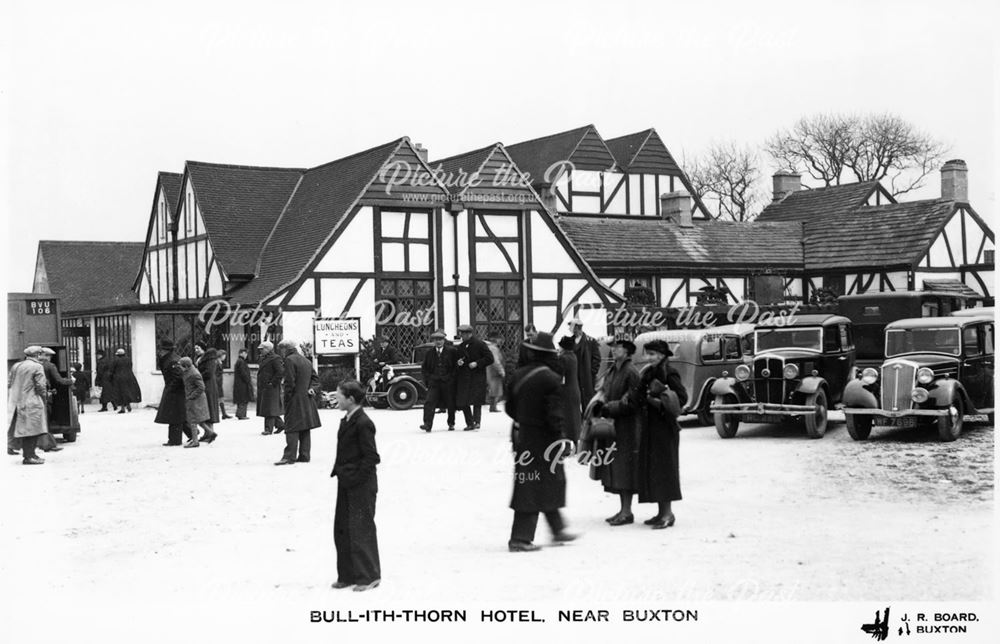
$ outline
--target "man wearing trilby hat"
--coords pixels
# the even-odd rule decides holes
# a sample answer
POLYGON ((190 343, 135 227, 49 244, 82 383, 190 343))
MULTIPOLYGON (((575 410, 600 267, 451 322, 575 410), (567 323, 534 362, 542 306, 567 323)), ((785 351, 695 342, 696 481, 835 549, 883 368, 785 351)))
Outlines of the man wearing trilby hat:
POLYGON ((465 431, 479 429, 481 425, 481 410, 486 398, 487 382, 486 367, 494 363, 493 356, 486 344, 478 338, 473 327, 464 323, 457 328, 462 341, 457 347, 457 361, 455 406, 462 411, 466 424, 465 431))
POLYGON ((562 451, 552 446, 563 439, 563 402, 561 394, 562 377, 549 367, 557 353, 550 333, 538 333, 533 342, 525 342, 527 363, 516 370, 506 392, 505 412, 515 421, 511 437, 515 460, 514 487, 510 507, 515 513, 508 547, 511 552, 528 552, 538 550, 539 546, 533 544, 539 513, 543 513, 557 543, 572 541, 576 536, 566 532, 560 509, 565 506, 566 482, 563 465, 554 457, 562 451))
POLYGON ((444 331, 439 329, 430 335, 435 346, 425 353, 421 369, 427 393, 423 409, 423 423, 419 428, 430 433, 433 423, 435 409, 443 406, 447 408, 447 422, 449 431, 454 430, 456 409, 454 395, 456 364, 457 357, 455 348, 446 343, 447 337, 444 331))
POLYGON ((265 427, 262 434, 267 435, 284 430, 284 423, 281 418, 284 412, 281 386, 284 373, 284 363, 282 358, 274 352, 274 344, 269 341, 264 341, 259 344, 260 359, 257 380, 257 402, 256 415, 265 418, 265 427))
POLYGON ((578 377, 582 407, 586 407, 594 395, 596 378, 601 364, 601 358, 596 340, 583 332, 583 322, 579 317, 575 317, 568 322, 568 325, 574 340, 573 350, 577 357, 578 377))

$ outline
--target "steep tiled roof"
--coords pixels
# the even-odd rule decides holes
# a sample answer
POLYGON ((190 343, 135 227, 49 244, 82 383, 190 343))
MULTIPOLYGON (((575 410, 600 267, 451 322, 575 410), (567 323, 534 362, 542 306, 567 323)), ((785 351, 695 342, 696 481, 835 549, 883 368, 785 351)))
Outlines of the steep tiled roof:
POLYGON ((521 171, 528 174, 533 185, 544 181, 546 172, 554 163, 571 160, 581 143, 590 135, 598 149, 587 155, 598 162, 602 169, 612 166, 615 160, 592 124, 575 129, 506 146, 506 150, 521 171))
POLYGON ((480 170, 493 153, 498 144, 493 144, 486 147, 431 162, 430 167, 435 170, 440 166, 444 174, 443 179, 446 183, 449 192, 453 195, 460 194, 467 185, 460 173, 467 177, 480 170))
POLYGON ((863 205, 879 184, 873 181, 799 191, 789 194, 779 202, 769 204, 758 217, 757 221, 767 222, 786 221, 806 221, 816 219, 826 219, 832 216, 850 212, 863 205))
POLYGON ((257 258, 274 225, 303 174, 303 169, 253 167, 188 161, 186 165, 216 257, 227 275, 254 274, 257 258))
POLYGON ((591 216, 564 216, 559 219, 559 224, 586 260, 593 265, 643 267, 655 266, 726 265, 742 268, 749 265, 776 265, 801 266, 803 261, 802 224, 793 222, 761 223, 752 222, 746 223, 714 221, 695 221, 692 227, 682 227, 673 222, 660 219, 616 219, 591 216))
POLYGON ((630 164, 645 142, 649 137, 653 129, 646 130, 623 136, 606 140, 606 144, 618 163, 623 169, 627 170, 630 164))
POLYGON ((807 270, 852 268, 870 266, 891 266, 912 264, 921 258, 955 210, 955 201, 934 199, 876 206, 866 206, 847 212, 811 218, 805 222, 805 265, 807 270))
POLYGON ((164 190, 166 196, 168 212, 172 218, 177 208, 183 175, 179 173, 174 173, 162 171, 158 173, 158 179, 160 184, 164 190))
MULTIPOLYGON (((138 299, 132 288, 134 277, 142 261, 145 244, 141 242, 61 241, 41 240, 38 246, 38 261, 44 265, 48 292, 61 298, 61 309, 64 314, 75 312, 119 307, 138 303, 138 299)), ((36 282, 35 289, 44 286, 36 282)))
POLYGON ((287 206, 272 230, 259 254, 259 270, 256 278, 233 295, 237 300, 243 302, 256 302, 266 298, 296 279, 322 247, 330 235, 336 230, 377 173, 406 140, 401 138, 380 146, 305 171, 287 206))

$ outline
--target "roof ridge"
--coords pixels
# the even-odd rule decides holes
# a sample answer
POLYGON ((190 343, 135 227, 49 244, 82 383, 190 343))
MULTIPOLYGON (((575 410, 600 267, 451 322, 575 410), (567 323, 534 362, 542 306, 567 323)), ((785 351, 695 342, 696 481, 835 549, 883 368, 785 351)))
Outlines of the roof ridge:
POLYGON ((282 209, 271 228, 263 244, 262 244, 255 263, 254 272, 255 277, 260 275, 261 263, 267 249, 279 225, 286 213, 305 177, 305 171, 299 177, 295 185, 289 195, 282 209))
POLYGON ((791 196, 805 194, 827 190, 854 187, 866 186, 875 184, 879 184, 879 180, 871 180, 869 181, 859 181, 848 183, 817 187, 813 188, 814 187, 803 186, 804 189, 791 193, 787 196, 791 196))
POLYGON ((496 142, 479 148, 456 154, 443 158, 432 161, 427 161, 428 165, 440 164, 460 157, 467 156, 480 152, 490 148, 494 148, 499 145, 503 146, 502 142, 496 142))
POLYGON ((193 160, 188 160, 184 162, 188 167, 192 165, 197 166, 217 168, 248 170, 274 171, 295 172, 305 172, 307 168, 267 166, 256 166, 236 164, 232 164, 208 162, 193 160))
POLYGON ((513 147, 530 143, 534 143, 540 141, 566 135, 581 130, 586 130, 590 128, 597 129, 592 123, 584 126, 574 128, 561 132, 551 134, 519 142, 506 147, 513 147))
POLYGON ((38 244, 73 244, 78 245, 91 244, 112 244, 117 245, 140 244, 145 245, 145 241, 125 241, 115 240, 111 241, 107 240, 39 240, 38 244))
POLYGON ((403 136, 358 152, 352 154, 347 156, 332 160, 316 166, 305 169, 304 172, 310 172, 316 170, 360 156, 366 154, 373 152, 381 148, 386 147, 391 145, 396 146, 407 137, 403 136))

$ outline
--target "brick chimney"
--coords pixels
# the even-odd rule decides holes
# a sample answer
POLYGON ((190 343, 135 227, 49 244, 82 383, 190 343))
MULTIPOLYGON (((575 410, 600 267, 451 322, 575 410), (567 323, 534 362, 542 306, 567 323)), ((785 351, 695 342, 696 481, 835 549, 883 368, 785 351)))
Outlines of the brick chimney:
POLYGON ((422 161, 426 163, 428 162, 428 150, 420 143, 416 143, 414 146, 415 151, 422 161))
POLYGON ((773 175, 773 202, 779 202, 790 194, 801 190, 801 175, 790 171, 779 171, 773 175))
POLYGON ((946 162, 941 169, 941 198, 964 203, 968 203, 968 169, 964 160, 958 159, 954 159, 946 162))
POLYGON ((660 196, 661 206, 661 216, 674 222, 683 227, 693 227, 692 214, 692 201, 691 196, 686 192, 678 191, 676 192, 666 193, 660 196))

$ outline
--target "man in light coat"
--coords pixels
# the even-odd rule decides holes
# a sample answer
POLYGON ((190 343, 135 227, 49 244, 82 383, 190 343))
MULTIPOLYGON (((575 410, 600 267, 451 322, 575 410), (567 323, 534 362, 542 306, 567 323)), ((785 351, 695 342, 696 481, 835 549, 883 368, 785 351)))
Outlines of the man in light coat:
POLYGON ((25 349, 26 359, 14 365, 10 372, 8 398, 8 414, 13 413, 13 437, 21 439, 23 463, 31 465, 45 463, 34 451, 39 437, 47 432, 46 396, 47 392, 47 381, 44 370, 38 358, 42 351, 39 346, 32 346, 25 349))

